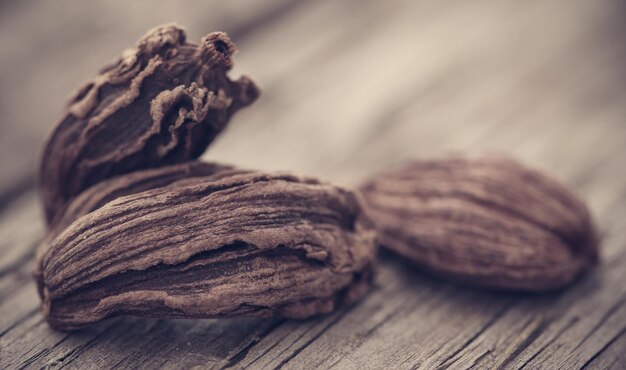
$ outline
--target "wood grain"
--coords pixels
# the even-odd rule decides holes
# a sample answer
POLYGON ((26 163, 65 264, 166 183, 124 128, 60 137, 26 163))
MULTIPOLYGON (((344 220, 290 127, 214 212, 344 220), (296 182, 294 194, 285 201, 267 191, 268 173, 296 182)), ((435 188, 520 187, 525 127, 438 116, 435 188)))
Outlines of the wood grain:
POLYGON ((626 6, 619 0, 528 2, 475 1, 402 2, 346 1, 297 2, 272 0, 260 2, 162 4, 145 13, 146 3, 138 2, 121 13, 117 2, 81 3, 65 0, 61 4, 14 2, 1 5, 0 26, 3 47, 0 56, 0 108, 4 114, 0 138, 1 177, 0 256, 0 367, 133 368, 244 368, 505 368, 620 369, 626 367, 626 206, 626 178, 622 167, 626 151, 626 45, 623 40, 626 6), (43 224, 36 195, 28 185, 38 148, 51 124, 57 119, 66 95, 101 65, 155 24, 174 20, 188 27, 191 38, 219 28, 229 31, 240 50, 233 74, 250 73, 264 90, 258 102, 240 115, 204 156, 208 159, 264 170, 290 169, 352 186, 369 174, 404 159, 461 151, 475 153, 502 151, 552 173, 574 187, 589 204, 602 237, 601 264, 568 289, 549 295, 515 295, 463 288, 423 274, 393 256, 383 255, 376 289, 357 305, 318 319, 303 321, 248 319, 178 321, 119 318, 70 334, 50 331, 38 310, 39 300, 29 275, 34 246, 43 234, 43 224))

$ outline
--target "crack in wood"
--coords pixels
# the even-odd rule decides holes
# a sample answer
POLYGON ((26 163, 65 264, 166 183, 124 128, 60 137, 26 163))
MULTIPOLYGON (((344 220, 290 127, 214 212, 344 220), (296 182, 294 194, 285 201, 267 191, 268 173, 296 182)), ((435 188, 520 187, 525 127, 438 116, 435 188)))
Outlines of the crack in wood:
POLYGON ((264 329, 261 333, 254 335, 251 341, 234 355, 228 359, 228 363, 224 366, 219 369, 221 370, 234 367, 244 359, 252 348, 277 328, 284 324, 288 320, 284 319, 278 319, 271 325, 264 329))
POLYGON ((552 338, 528 359, 519 367, 519 370, 523 369, 527 366, 539 355, 556 341, 560 337, 576 323, 580 320, 578 319, 580 318, 574 317, 562 328, 557 332, 553 338, 552 338))
POLYGON ((581 347, 599 328, 603 326, 606 322, 626 301, 626 296, 623 296, 614 304, 610 307, 600 319, 592 328, 574 348, 569 353, 573 353, 581 347))
POLYGON ((533 316, 529 321, 526 327, 518 337, 517 339, 513 341, 500 357, 500 360, 495 363, 493 367, 495 369, 502 369, 511 363, 526 349, 541 335, 550 324, 550 322, 541 316, 533 316))
MULTIPOLYGON (((252 360, 248 365, 249 366, 250 366, 255 363, 266 355, 272 350, 286 338, 288 337, 290 333, 288 332, 278 340, 264 351, 252 360)), ((283 351, 282 350, 281 354, 285 352, 283 351)))
MULTIPOLYGON (((78 358, 80 353, 93 346, 99 338, 107 334, 109 330, 115 325, 111 325, 101 332, 97 334, 89 340, 81 345, 73 349, 69 352, 57 360, 53 361, 60 363, 59 369, 66 367, 78 358)), ((124 333, 122 331, 120 335, 124 333)))
POLYGON ((468 370, 475 369, 476 369, 481 362, 483 362, 484 359, 492 353, 492 350, 488 349, 487 348, 484 352, 475 359, 472 365, 468 370))
POLYGON ((312 343, 324 334, 328 330, 342 319, 349 312, 355 307, 353 306, 350 307, 343 310, 343 311, 318 333, 311 338, 305 342, 306 343, 295 350, 295 351, 286 358, 281 361, 278 366, 275 367, 275 369, 280 369, 286 365, 290 361, 293 359, 312 343))
MULTIPOLYGON (((360 338, 356 345, 351 348, 352 351, 360 347, 365 341, 368 338, 381 327, 388 322, 394 317, 403 312, 407 312, 407 308, 403 307, 403 305, 400 305, 383 317, 381 321, 377 323, 362 334, 358 334, 357 337, 360 338)), ((332 363, 327 368, 334 368, 336 365, 347 357, 348 353, 344 353, 344 354, 340 356, 332 363)))
POLYGON ((582 366, 581 369, 585 369, 597 358, 604 352, 623 335, 626 333, 626 327, 625 327, 608 342, 585 362, 582 366))
MULTIPOLYGON (((305 330, 290 344, 286 348, 279 352, 274 356, 270 362, 270 363, 276 360, 285 353, 301 339, 308 333, 315 329, 315 325, 311 326, 305 330)), ((289 332, 288 334, 279 341, 281 341, 289 336, 289 332)))
POLYGON ((0 333, 0 338, 8 333, 23 323, 30 318, 39 313, 39 307, 30 310, 26 312, 26 314, 17 319, 14 323, 9 326, 4 330, 0 333))
POLYGON ((507 300, 503 305, 486 323, 479 328, 479 330, 466 341, 456 350, 448 356, 442 360, 440 365, 436 369, 441 370, 448 368, 458 360, 458 357, 454 361, 450 361, 453 359, 484 333, 487 330, 501 318, 508 310, 514 306, 516 302, 511 301, 513 300, 507 300))

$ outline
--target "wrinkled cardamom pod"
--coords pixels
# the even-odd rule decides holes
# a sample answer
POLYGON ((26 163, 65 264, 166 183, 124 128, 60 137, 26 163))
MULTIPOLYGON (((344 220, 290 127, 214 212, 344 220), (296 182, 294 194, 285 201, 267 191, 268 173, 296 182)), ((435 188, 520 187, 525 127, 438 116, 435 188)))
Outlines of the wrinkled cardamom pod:
POLYGON ((154 29, 141 38, 134 49, 127 50, 119 60, 103 69, 98 75, 79 90, 70 102, 67 111, 53 131, 45 147, 40 169, 40 185, 47 222, 51 222, 67 201, 98 182, 111 177, 133 171, 186 161, 200 156, 207 146, 226 125, 233 114, 254 101, 260 93, 254 83, 245 76, 236 81, 230 81, 226 74, 232 67, 232 56, 237 49, 224 33, 216 32, 205 36, 199 45, 187 42, 184 31, 176 26, 168 25, 154 29))
POLYGON ((425 269, 461 282, 486 287, 530 291, 540 291, 562 287, 572 281, 595 262, 598 254, 596 234, 588 211, 583 202, 567 188, 554 180, 511 159, 492 157, 472 160, 459 158, 415 161, 375 176, 361 187, 367 202, 370 216, 378 231, 381 245, 409 259, 425 269))
MULTIPOLYGON (((190 161, 185 163, 138 171, 122 175, 105 180, 89 188, 67 203, 67 207, 61 212, 57 216, 49 227, 47 234, 37 249, 37 260, 41 262, 41 256, 47 249, 56 236, 77 219, 101 207, 108 202, 120 197, 167 186, 178 181, 182 181, 196 177, 202 177, 204 181, 216 180, 222 177, 245 172, 226 165, 196 161, 190 161)), ((34 273, 36 279, 41 279, 41 266, 36 266, 34 273)))
POLYGON ((137 171, 107 179, 85 190, 69 202, 67 206, 51 224, 49 233, 54 234, 70 225, 76 219, 90 212, 119 197, 133 194, 152 189, 160 188, 182 180, 201 177, 205 180, 218 179, 222 176, 245 172, 226 165, 196 161, 190 161, 183 163, 150 169, 137 171))
POLYGON ((38 283, 43 294, 44 313, 51 326, 61 329, 72 329, 110 317, 125 314, 160 318, 252 316, 278 315, 295 318, 303 318, 331 311, 340 305, 353 302, 366 291, 370 283, 375 250, 373 227, 363 214, 358 196, 347 190, 294 175, 245 172, 214 178, 192 177, 165 186, 118 198, 77 219, 55 238, 40 257, 41 275, 38 283))

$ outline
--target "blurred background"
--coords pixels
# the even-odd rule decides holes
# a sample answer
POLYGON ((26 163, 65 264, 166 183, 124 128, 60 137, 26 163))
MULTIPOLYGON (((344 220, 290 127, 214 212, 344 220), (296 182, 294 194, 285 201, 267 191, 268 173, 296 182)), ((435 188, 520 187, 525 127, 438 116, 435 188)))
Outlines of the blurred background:
POLYGON ((238 115, 204 157, 253 168, 294 170, 349 184, 388 164, 412 157, 462 151, 477 152, 503 151, 553 171, 570 182, 580 182, 589 173, 579 168, 592 168, 617 154, 626 144, 626 1, 613 0, 497 1, 307 1, 297 0, 193 1, 1 1, 0 5, 0 194, 4 200, 33 186, 36 166, 45 137, 60 117, 68 95, 155 25, 174 21, 186 28, 192 42, 211 31, 226 30, 241 51, 236 56, 233 78, 243 73, 253 77, 264 90, 260 101, 238 115))

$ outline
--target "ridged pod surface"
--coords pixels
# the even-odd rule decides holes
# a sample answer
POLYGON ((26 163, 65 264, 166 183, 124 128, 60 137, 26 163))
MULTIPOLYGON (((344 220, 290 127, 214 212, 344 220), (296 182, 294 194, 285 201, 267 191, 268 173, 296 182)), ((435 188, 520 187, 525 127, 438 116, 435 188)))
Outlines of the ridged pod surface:
POLYGON ((278 316, 301 318, 329 312, 362 296, 369 287, 375 255, 375 231, 362 211, 358 195, 348 190, 311 179, 283 173, 233 172, 217 176, 191 177, 160 187, 117 198, 78 218, 51 241, 40 257, 39 289, 43 297, 44 314, 52 327, 68 330, 122 314, 164 318, 206 318, 238 316, 278 316))
POLYGON ((546 175, 507 158, 493 156, 474 159, 453 157, 435 160, 413 161, 375 175, 360 187, 368 206, 368 212, 378 231, 381 245, 409 259, 421 267, 459 282, 485 287, 527 291, 541 291, 563 287, 571 282, 598 259, 598 245, 596 235, 588 210, 582 201, 568 188, 546 175))
POLYGON ((237 50, 225 33, 217 32, 206 35, 199 44, 187 43, 184 31, 177 26, 167 25, 152 30, 139 40, 135 47, 124 52, 120 59, 105 68, 94 78, 78 90, 60 121, 53 129, 44 150, 40 168, 39 182, 47 221, 51 223, 68 201, 89 187, 105 179, 138 170, 183 162, 199 157, 217 134, 223 130, 234 113, 253 102, 260 92, 253 82, 245 76, 236 81, 231 81, 226 74, 232 67, 232 56, 237 50))

